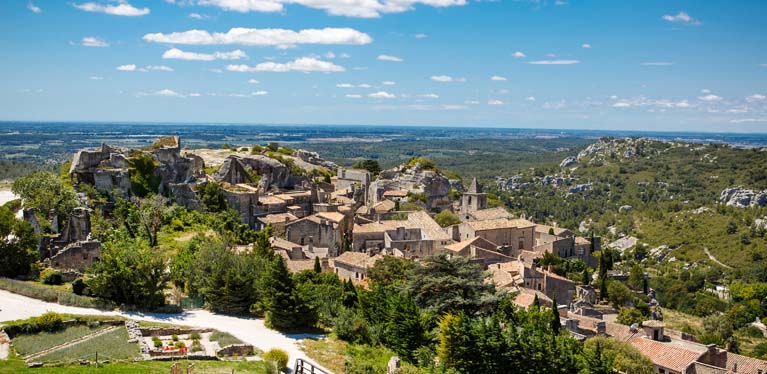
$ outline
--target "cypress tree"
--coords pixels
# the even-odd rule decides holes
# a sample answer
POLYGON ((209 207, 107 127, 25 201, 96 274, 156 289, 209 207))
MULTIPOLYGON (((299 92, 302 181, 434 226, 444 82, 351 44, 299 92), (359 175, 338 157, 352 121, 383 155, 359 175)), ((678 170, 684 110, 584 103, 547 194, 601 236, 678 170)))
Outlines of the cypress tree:
POLYGON ((320 273, 322 272, 322 268, 320 264, 319 257, 315 257, 314 262, 314 269, 313 267, 314 272, 319 274, 320 273))
POLYGON ((533 302, 533 306, 538 310, 540 309, 540 302, 537 294, 536 292, 533 302))
POLYGON ((582 284, 587 285, 589 285, 591 282, 590 276, 588 270, 588 268, 585 268, 582 274, 582 281, 581 279, 582 284))
POLYGON ((316 312, 299 296, 294 287, 293 280, 284 260, 281 256, 275 256, 265 277, 265 283, 269 289, 266 293, 267 299, 267 309, 266 322, 269 327, 280 329, 290 329, 300 327, 311 327, 316 321, 316 312))
POLYGON ((389 309, 389 317, 385 329, 388 343, 387 345, 406 361, 413 362, 414 358, 414 352, 426 343, 426 332, 424 327, 421 322, 421 317, 420 312, 414 301, 409 296, 400 294, 394 294, 388 299, 389 309))
POLYGON ((552 312, 553 314, 552 325, 551 325, 554 335, 558 335, 560 333, 561 327, 561 322, 558 310, 558 306, 556 298, 554 298, 553 301, 552 312))

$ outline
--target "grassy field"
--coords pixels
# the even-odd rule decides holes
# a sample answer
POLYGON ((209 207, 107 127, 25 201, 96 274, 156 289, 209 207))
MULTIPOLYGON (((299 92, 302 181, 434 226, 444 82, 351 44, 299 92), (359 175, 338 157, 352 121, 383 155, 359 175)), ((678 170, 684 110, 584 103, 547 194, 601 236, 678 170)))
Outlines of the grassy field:
POLYGON ((346 360, 347 343, 334 337, 329 336, 325 339, 305 339, 300 343, 309 357, 325 367, 336 373, 340 373, 344 372, 344 367, 346 360))
MULTIPOLYGON (((170 367, 174 364, 171 362, 150 361, 128 362, 113 362, 96 367, 92 366, 70 365, 29 369, 24 361, 19 358, 15 357, 0 364, 0 374, 23 374, 27 373, 34 374, 143 374, 170 373, 170 367)), ((180 361, 181 367, 185 369, 187 364, 194 364, 194 374, 263 374, 267 372, 262 361, 251 362, 243 361, 180 361)))
POLYGON ((109 326, 102 326, 92 329, 84 325, 70 327, 62 331, 51 333, 45 332, 32 335, 21 335, 13 339, 13 344, 14 348, 19 355, 25 356, 42 351, 47 349, 96 332, 108 327, 109 326))
POLYGON ((61 350, 55 351, 41 357, 35 361, 46 362, 74 362, 81 358, 94 359, 97 351, 102 359, 117 360, 131 359, 138 356, 139 352, 138 344, 134 343, 128 343, 128 334, 126 328, 121 326, 117 330, 110 332, 61 350))

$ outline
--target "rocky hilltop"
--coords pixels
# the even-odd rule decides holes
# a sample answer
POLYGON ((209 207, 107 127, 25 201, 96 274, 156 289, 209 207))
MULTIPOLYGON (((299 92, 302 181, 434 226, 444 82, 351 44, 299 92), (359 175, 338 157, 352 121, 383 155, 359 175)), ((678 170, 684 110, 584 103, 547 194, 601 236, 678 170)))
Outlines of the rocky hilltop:
POLYGON ((739 186, 737 187, 724 189, 720 196, 720 202, 728 206, 732 206, 740 208, 757 207, 762 207, 767 206, 767 190, 763 191, 756 191, 739 186))
POLYGON ((432 168, 424 168, 420 162, 416 162, 411 165, 406 164, 390 169, 382 171, 376 180, 371 183, 369 189, 370 203, 375 203, 382 200, 384 191, 397 190, 407 191, 414 194, 424 194, 427 200, 425 203, 429 209, 438 209, 446 204, 449 205, 448 194, 451 188, 451 184, 449 179, 438 171, 432 168))

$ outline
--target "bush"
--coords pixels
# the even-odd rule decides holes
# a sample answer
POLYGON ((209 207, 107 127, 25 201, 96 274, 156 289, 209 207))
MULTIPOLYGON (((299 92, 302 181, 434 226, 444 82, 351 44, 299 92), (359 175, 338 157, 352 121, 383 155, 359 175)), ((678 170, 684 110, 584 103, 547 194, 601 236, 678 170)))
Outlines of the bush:
POLYGON ((163 344, 161 340, 159 338, 155 337, 153 337, 152 340, 153 340, 153 344, 155 348, 162 348, 163 344))
POLYGON ((177 342, 179 339, 177 335, 175 334, 172 335, 172 340, 175 342, 177 342))
POLYGON ((190 335, 190 339, 194 340, 198 340, 201 339, 201 335, 200 334, 195 332, 190 335))
POLYGON ((177 341, 176 343, 175 341, 174 347, 178 349, 187 347, 186 346, 185 343, 181 341, 177 341))
POLYGON ((288 353, 284 351, 279 349, 272 349, 264 354, 262 357, 265 361, 273 362, 277 364, 278 369, 282 369, 287 367, 288 362, 289 358, 288 353))
POLYGON ((77 295, 83 295, 85 294, 87 289, 87 285, 82 278, 77 278, 71 283, 73 293, 77 295))
POLYGON ((63 277, 61 273, 52 269, 46 269, 40 274, 40 279, 43 284, 50 285, 60 285, 64 283, 63 277))

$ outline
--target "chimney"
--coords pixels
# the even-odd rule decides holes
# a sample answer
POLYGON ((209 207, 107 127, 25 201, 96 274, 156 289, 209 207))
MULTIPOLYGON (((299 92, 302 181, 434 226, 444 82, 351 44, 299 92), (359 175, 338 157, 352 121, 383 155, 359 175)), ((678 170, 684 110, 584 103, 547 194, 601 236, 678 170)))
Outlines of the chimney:
POLYGON ((717 345, 715 344, 711 344, 707 345, 708 354, 716 354, 717 352, 717 345))

